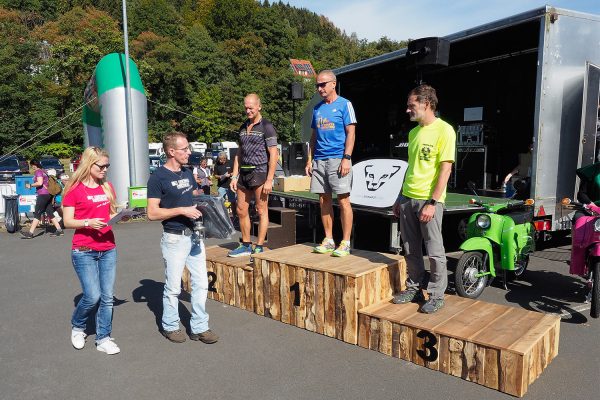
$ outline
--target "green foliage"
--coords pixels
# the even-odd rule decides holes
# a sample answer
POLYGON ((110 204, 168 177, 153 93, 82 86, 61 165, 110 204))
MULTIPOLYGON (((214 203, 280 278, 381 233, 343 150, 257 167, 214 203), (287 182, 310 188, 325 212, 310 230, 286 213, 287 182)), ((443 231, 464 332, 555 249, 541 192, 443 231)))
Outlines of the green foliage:
MULTIPOLYGON (((237 139, 237 130, 244 119, 243 98, 248 93, 257 93, 262 99, 264 116, 274 123, 281 141, 299 140, 301 116, 314 90, 314 80, 293 76, 288 58, 310 59, 316 70, 335 68, 398 49, 406 44, 384 37, 374 43, 342 32, 326 18, 304 9, 295 8, 280 1, 232 0, 129 0, 127 4, 131 55, 138 66, 148 98, 148 133, 150 141, 161 141, 164 134, 173 130, 183 131, 193 140, 207 142, 237 139), (290 98, 290 85, 296 79, 305 85, 306 98, 293 104, 290 98), (295 106, 296 128, 291 117, 295 106)), ((68 157, 83 143, 81 112, 84 90, 99 60, 109 52, 122 52, 122 0, 0 0, 0 154, 12 151, 68 157)))
POLYGON ((191 116, 187 116, 181 124, 185 131, 189 132, 188 138, 193 141, 198 141, 210 143, 219 139, 225 129, 225 121, 221 113, 222 105, 222 98, 218 87, 206 87, 200 89, 196 95, 194 95, 191 106, 192 111, 191 116))
POLYGON ((67 144, 61 143, 47 143, 49 144, 42 145, 35 147, 31 154, 32 158, 39 158, 43 155, 49 155, 54 156, 58 158, 70 158, 77 154, 81 152, 81 146, 72 146, 67 144))
POLYGON ((128 14, 129 27, 131 35, 134 36, 146 31, 151 31, 162 36, 166 36, 177 37, 179 33, 179 27, 181 23, 181 18, 169 0, 134 0, 128 14))

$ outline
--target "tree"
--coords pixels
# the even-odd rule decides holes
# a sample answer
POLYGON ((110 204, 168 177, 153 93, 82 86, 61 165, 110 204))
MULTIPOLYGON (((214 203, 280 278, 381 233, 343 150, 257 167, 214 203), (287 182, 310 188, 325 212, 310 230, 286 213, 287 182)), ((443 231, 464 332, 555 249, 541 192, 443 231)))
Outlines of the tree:
POLYGON ((214 40, 221 41, 231 39, 239 39, 245 36, 252 30, 249 24, 254 18, 259 6, 255 0, 215 0, 211 11, 206 20, 206 26, 214 40))
POLYGON ((225 129, 225 121, 221 111, 222 105, 221 100, 221 94, 218 87, 214 86, 210 87, 203 87, 193 97, 191 108, 192 109, 191 116, 187 116, 182 123, 183 129, 188 132, 189 140, 196 140, 208 143, 212 143, 222 136, 225 129))
POLYGON ((132 36, 136 36, 142 32, 147 31, 152 31, 159 35, 176 38, 180 35, 179 26, 181 25, 182 19, 170 2, 166 0, 136 0, 132 2, 131 11, 131 18, 129 21, 129 28, 132 36))

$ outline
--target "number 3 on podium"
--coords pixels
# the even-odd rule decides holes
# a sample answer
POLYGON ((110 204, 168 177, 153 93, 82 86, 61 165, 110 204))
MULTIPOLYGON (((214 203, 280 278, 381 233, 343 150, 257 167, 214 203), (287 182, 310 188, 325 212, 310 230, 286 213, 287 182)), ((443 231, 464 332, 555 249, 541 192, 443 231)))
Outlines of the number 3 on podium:
POLYGON ((437 339, 435 335, 425 330, 422 330, 417 333, 417 337, 423 339, 423 349, 417 349, 417 354, 424 360, 430 362, 436 361, 438 357, 438 350, 436 349, 437 339))

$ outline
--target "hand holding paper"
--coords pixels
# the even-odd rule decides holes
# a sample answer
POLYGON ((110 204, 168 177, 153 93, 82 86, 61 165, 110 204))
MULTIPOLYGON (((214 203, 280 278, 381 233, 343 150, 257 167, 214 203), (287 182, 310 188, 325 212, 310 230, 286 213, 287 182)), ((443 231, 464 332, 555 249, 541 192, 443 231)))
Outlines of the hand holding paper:
POLYGON ((121 220, 125 218, 127 218, 141 214, 140 213, 140 212, 132 210, 133 209, 124 209, 121 211, 112 218, 107 222, 107 225, 112 226, 114 225, 121 220))

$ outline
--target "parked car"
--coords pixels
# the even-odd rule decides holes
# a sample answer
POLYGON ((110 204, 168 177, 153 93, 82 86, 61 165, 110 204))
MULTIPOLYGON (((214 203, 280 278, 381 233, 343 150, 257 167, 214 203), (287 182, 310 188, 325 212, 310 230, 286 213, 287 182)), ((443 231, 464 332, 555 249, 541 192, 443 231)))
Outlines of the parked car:
POLYGON ((29 164, 24 156, 11 154, 12 155, 8 155, 0 156, 0 160, 12 158, 17 160, 20 169, 23 175, 24 174, 28 174, 29 172, 29 164))
POLYGON ((188 165, 190 168, 199 167, 201 161, 204 157, 203 153, 198 152, 194 152, 190 154, 188 161, 188 165))
POLYGON ((15 176, 19 176, 23 174, 17 158, 15 157, 4 158, 0 157, 0 181, 15 181, 15 176))
POLYGON ((63 165, 59 160, 58 158, 51 156, 41 156, 43 157, 39 160, 44 170, 54 169, 56 172, 56 176, 59 177, 65 173, 65 169, 63 165))
POLYGON ((163 157, 154 155, 150 155, 152 156, 149 156, 149 169, 150 174, 151 174, 158 168, 163 165, 165 161, 163 157))
POLYGON ((81 159, 81 154, 79 154, 71 158, 70 163, 70 172, 75 172, 77 169, 80 163, 81 159))

